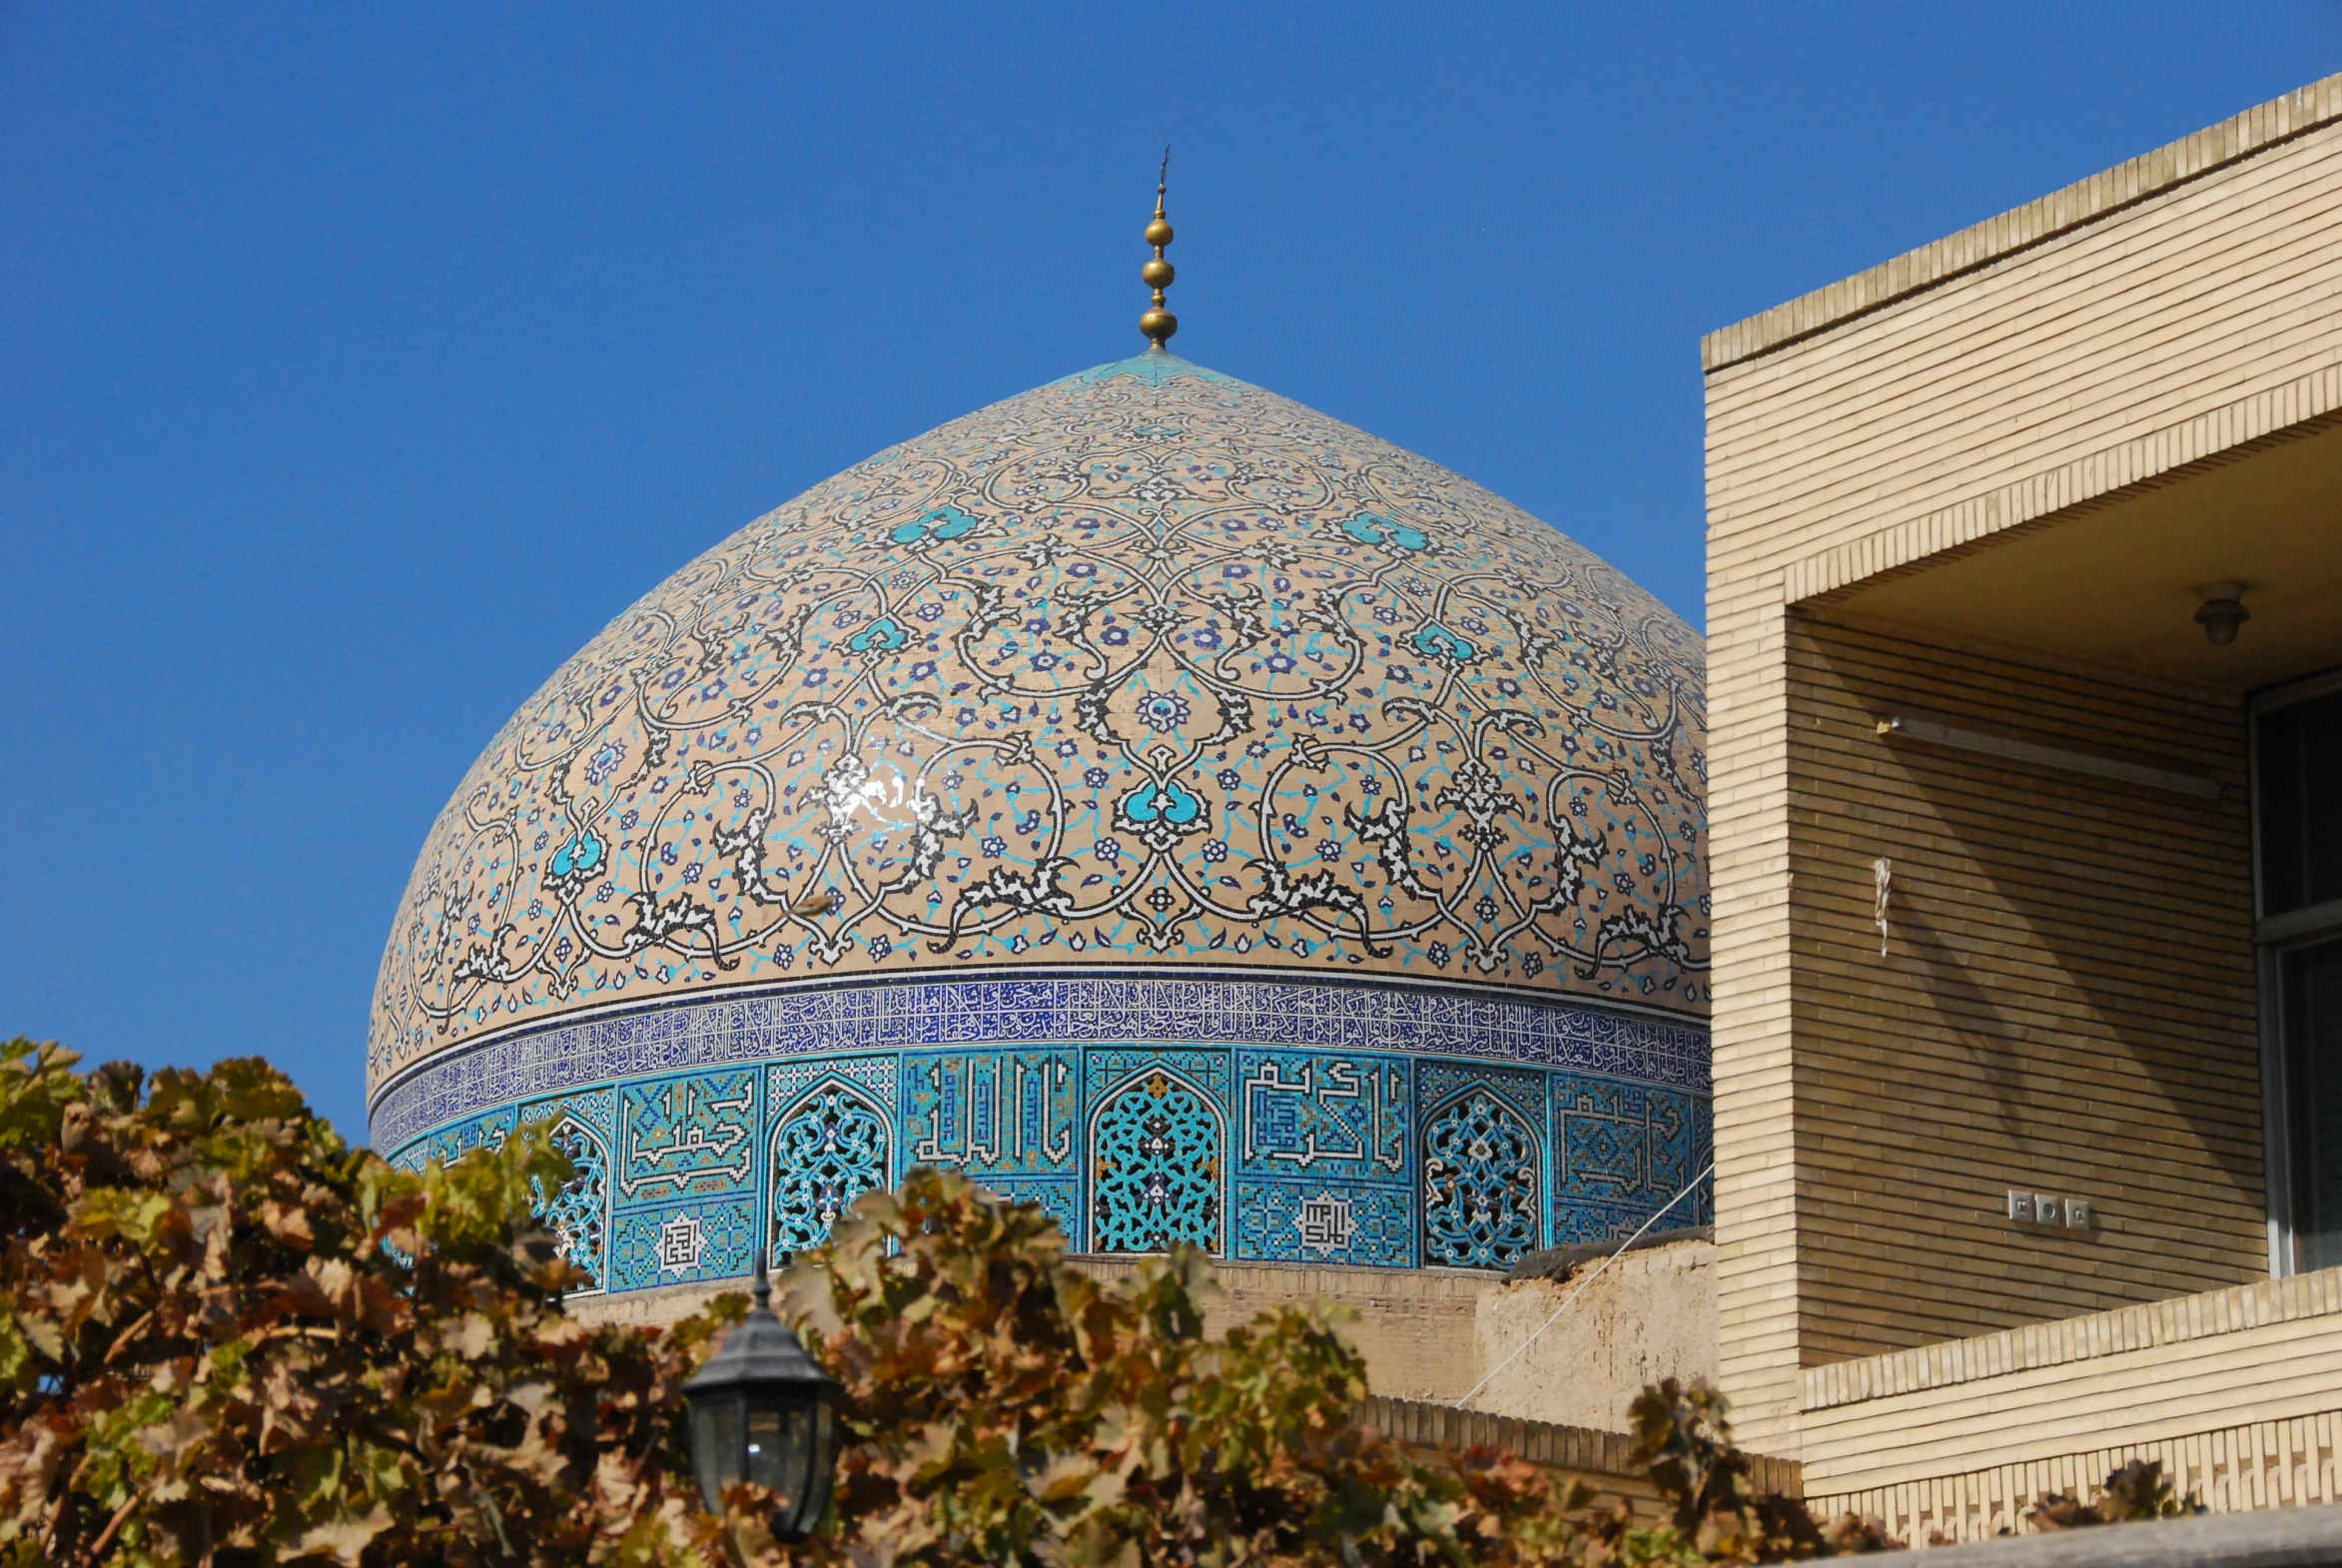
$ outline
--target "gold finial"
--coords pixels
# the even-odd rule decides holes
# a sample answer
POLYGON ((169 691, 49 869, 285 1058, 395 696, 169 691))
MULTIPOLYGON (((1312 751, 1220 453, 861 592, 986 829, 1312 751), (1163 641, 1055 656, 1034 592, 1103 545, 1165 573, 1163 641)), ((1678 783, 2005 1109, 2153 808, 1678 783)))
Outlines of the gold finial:
POLYGON ((1153 290, 1153 307, 1143 315, 1140 324, 1143 334, 1151 340, 1153 350, 1162 351, 1178 329, 1177 319, 1166 309, 1166 289, 1175 278, 1174 268, 1165 257, 1165 250, 1173 238, 1173 229, 1165 216, 1165 199, 1168 187, 1168 167, 1170 151, 1167 146, 1159 179, 1157 208, 1144 237, 1154 248, 1156 256, 1143 267, 1142 278, 1153 290))

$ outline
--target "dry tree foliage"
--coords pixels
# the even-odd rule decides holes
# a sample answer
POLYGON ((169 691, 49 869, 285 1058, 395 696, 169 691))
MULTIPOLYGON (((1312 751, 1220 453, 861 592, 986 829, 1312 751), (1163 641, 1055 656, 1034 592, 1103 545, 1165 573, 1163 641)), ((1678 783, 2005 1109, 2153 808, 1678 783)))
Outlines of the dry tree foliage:
POLYGON ((2161 1461, 2134 1457, 2108 1474, 2098 1497, 2090 1502, 2075 1494, 2049 1492, 2027 1511, 2027 1519, 2037 1532, 2048 1532, 2113 1523, 2135 1522, 2202 1514, 2208 1510, 2193 1492, 2182 1497, 2163 1474, 2161 1461))
POLYGON ((944 1568, 949 1565, 1408 1568, 1438 1564, 1585 1565, 1780 1561, 1891 1545, 1851 1519, 1823 1530, 1794 1499, 1752 1495, 1714 1391, 1663 1384, 1636 1403, 1638 1451, 1672 1512, 1664 1522, 1638 1527, 1622 1506, 1598 1506, 1587 1487, 1486 1446, 1427 1463, 1354 1417, 1366 1370, 1331 1312, 1289 1305, 1207 1340, 1200 1307, 1210 1284, 1203 1256, 1189 1247, 1142 1265, 1127 1288, 1114 1288, 1066 1265, 1063 1234, 1039 1208, 1005 1203, 959 1176, 916 1171, 896 1194, 873 1193, 789 1277, 786 1302, 812 1350, 844 1384, 847 1432, 832 1531, 788 1554, 759 1540, 756 1551, 829 1568, 944 1568))
POLYGON ((531 1215, 571 1170, 538 1130, 413 1176, 346 1145, 265 1062, 228 1061, 203 1074, 110 1066, 83 1075, 70 1054, 19 1040, 0 1056, 0 1565, 569 1564, 648 1568, 1209 1568, 1572 1565, 1601 1568, 1788 1560, 1883 1544, 1849 1521, 1825 1532, 1792 1500, 1751 1495, 1713 1392, 1665 1385, 1636 1405, 1637 1438, 1671 1516, 1642 1526, 1580 1485, 1486 1447, 1425 1462, 1354 1418, 1365 1369, 1332 1315, 1289 1307, 1207 1340, 1202 1256, 1183 1249, 1116 1289, 1069 1267, 1055 1224, 954 1175, 918 1170, 897 1193, 873 1193, 781 1282, 789 1311, 846 1390, 836 1504, 824 1533, 784 1546, 762 1529, 766 1499, 738 1488, 721 1522, 702 1512, 690 1479, 679 1389, 745 1302, 735 1294, 668 1331, 586 1325, 562 1311, 560 1292, 580 1279, 531 1215))
POLYGON ((567 1178, 567 1161, 533 1132, 447 1168, 410 1176, 345 1144, 281 1074, 258 1060, 226 1061, 205 1074, 108 1066, 82 1076, 72 1054, 18 1040, 0 1055, 0 1559, 12 1564, 538 1563, 696 1561, 709 1532, 681 1473, 680 1386, 716 1324, 702 1319, 668 1336, 587 1327, 560 1310, 560 1290, 578 1277, 530 1216, 536 1190, 567 1178))

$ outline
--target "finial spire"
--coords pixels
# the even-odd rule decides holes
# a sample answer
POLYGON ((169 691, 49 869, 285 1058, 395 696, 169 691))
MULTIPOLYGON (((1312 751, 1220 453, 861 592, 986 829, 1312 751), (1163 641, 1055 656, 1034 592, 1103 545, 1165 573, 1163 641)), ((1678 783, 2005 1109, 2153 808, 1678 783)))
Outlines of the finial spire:
POLYGON ((1173 237, 1173 230, 1165 215, 1170 150, 1167 146, 1159 179, 1157 207, 1144 236, 1156 254, 1143 268, 1142 280, 1153 289, 1153 307, 1141 318, 1142 333, 1151 340, 1153 351, 1164 351, 1167 343, 1177 332, 1177 319, 1166 309, 1165 289, 1174 281, 1175 271, 1164 254, 1173 237))

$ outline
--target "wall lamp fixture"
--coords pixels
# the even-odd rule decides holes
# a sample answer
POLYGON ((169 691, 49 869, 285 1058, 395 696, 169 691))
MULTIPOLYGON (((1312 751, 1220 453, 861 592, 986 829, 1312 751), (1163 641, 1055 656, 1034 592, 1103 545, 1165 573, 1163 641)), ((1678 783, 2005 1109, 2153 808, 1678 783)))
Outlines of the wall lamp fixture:
POLYGON ((2246 585, 2236 581, 2217 581, 2202 585, 2199 591, 2202 601, 2193 618, 2203 629, 2208 642, 2216 646, 2225 646, 2234 642, 2241 624, 2250 618, 2250 612, 2241 602, 2246 585))

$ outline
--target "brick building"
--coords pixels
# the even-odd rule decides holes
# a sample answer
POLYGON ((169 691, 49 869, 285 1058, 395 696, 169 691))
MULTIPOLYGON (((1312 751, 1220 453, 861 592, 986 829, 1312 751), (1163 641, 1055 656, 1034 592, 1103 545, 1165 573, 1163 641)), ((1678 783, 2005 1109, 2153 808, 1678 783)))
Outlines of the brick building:
POLYGON ((1808 1496, 1878 1514, 1911 1538, 1992 1532, 2045 1489, 2091 1485, 2126 1454, 2157 1455, 2217 1507, 2342 1497, 2342 78, 2332 78, 1706 339, 1718 1366, 1750 1445, 1801 1462, 1808 1496))

